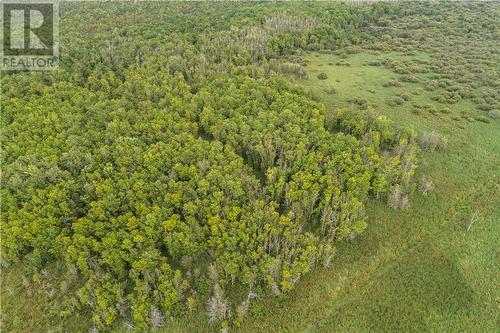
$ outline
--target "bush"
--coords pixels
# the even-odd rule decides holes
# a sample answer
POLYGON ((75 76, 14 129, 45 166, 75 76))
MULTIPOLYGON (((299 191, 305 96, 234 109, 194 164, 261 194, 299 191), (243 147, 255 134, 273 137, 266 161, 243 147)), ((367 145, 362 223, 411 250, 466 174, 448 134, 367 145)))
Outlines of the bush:
POLYGON ((401 93, 399 96, 405 101, 409 101, 411 97, 410 96, 409 94, 405 93, 401 93))
POLYGON ((431 80, 431 81, 426 83, 425 90, 429 91, 433 91, 437 89, 438 87, 438 82, 435 80, 431 80))
POLYGON ((368 102, 366 99, 358 97, 353 97, 348 99, 348 102, 358 105, 360 108, 364 110, 368 108, 368 102))
POLYGON ((324 87, 323 90, 325 93, 330 94, 334 94, 336 93, 336 89, 332 86, 326 86, 328 87, 324 87))
POLYGON ((423 91, 424 93, 424 89, 420 88, 415 88, 417 89, 413 89, 411 92, 412 95, 418 96, 422 94, 423 91))
POLYGON ((494 108, 493 107, 491 104, 485 103, 480 103, 482 104, 478 104, 478 108, 483 111, 490 111, 494 108))
POLYGON ((419 80, 416 76, 412 75, 402 75, 400 78, 401 81, 403 82, 418 83, 419 81, 419 80))
POLYGON ((403 104, 405 100, 398 96, 396 96, 394 97, 389 99, 386 103, 390 106, 398 106, 403 104))
POLYGON ((401 87, 401 83, 395 80, 390 80, 392 81, 389 81, 383 84, 384 87, 401 87))
POLYGON ((457 92, 445 91, 438 95, 432 96, 434 97, 430 98, 440 103, 447 104, 454 104, 458 102, 462 99, 461 95, 457 92))
POLYGON ((351 65, 350 63, 343 60, 341 61, 339 61, 334 64, 337 66, 341 66, 350 67, 351 65))
POLYGON ((423 111, 422 110, 418 108, 415 108, 411 110, 412 113, 416 115, 422 115, 423 113, 423 111))
POLYGON ((422 176, 419 182, 419 186, 421 191, 425 194, 433 190, 434 186, 433 182, 428 177, 424 176, 422 176))
POLYGON ((500 111, 498 110, 490 110, 488 113, 489 116, 494 119, 500 119, 500 111))
POLYGON ((382 62, 378 60, 374 61, 371 61, 366 63, 366 65, 371 66, 375 66, 377 67, 382 65, 382 62))
POLYGON ((322 72, 318 74, 317 77, 318 79, 323 80, 327 79, 328 77, 326 73, 322 72))
POLYGON ((474 119, 480 122, 486 123, 490 123, 491 121, 488 117, 484 116, 477 116, 475 117, 474 118, 474 119))
POLYGON ((434 115, 438 115, 439 112, 440 111, 435 108, 430 108, 432 109, 428 109, 429 112, 434 115))
POLYGON ((430 132, 425 132, 422 136, 420 140, 420 145, 422 149, 433 152, 438 147, 440 140, 440 136, 437 131, 434 130, 430 132))
POLYGON ((213 296, 209 299, 207 311, 208 313, 208 317, 211 322, 217 322, 225 320, 227 316, 229 310, 229 306, 228 301, 224 296, 223 290, 221 288, 218 284, 214 284, 214 292, 213 296))
POLYGON ((408 208, 409 208, 409 199, 408 194, 405 194, 401 186, 400 185, 396 185, 389 194, 388 197, 388 205, 395 210, 404 210, 408 208))
POLYGON ((437 115, 438 111, 434 105, 430 104, 425 104, 424 106, 423 104, 423 109, 428 112, 435 115, 436 113, 437 115))

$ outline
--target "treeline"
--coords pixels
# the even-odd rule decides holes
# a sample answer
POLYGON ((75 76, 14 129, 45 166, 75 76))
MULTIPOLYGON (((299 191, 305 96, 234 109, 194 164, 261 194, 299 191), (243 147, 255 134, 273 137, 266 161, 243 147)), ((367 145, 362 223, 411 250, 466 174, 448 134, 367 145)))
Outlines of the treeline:
POLYGON ((175 316, 187 310, 209 307, 208 318, 228 327, 241 321, 254 295, 270 292, 277 294, 291 289, 301 276, 317 264, 330 265, 337 241, 356 236, 366 227, 365 203, 369 196, 392 198, 396 192, 403 202, 411 188, 410 180, 415 168, 415 146, 412 133, 396 132, 385 119, 369 113, 354 114, 342 109, 326 124, 324 106, 310 98, 309 94, 276 75, 277 60, 300 49, 336 48, 362 39, 358 27, 396 9, 397 5, 382 4, 354 7, 341 4, 251 4, 79 3, 62 5, 62 70, 52 73, 13 73, 2 78, 3 97, 2 130, 4 184, 2 188, 2 263, 21 262, 30 275, 52 262, 63 263, 69 273, 59 277, 72 286, 62 307, 62 314, 91 309, 94 328, 107 331, 121 317, 132 318, 135 326, 141 330, 160 325, 166 316, 175 316))
POLYGON ((337 3, 318 3, 313 6, 299 3, 292 5, 281 3, 210 3, 168 4, 145 2, 133 5, 125 3, 79 3, 62 5, 62 62, 71 78, 81 85, 90 76, 100 76, 103 69, 111 70, 121 79, 124 68, 133 65, 142 65, 146 57, 169 58, 169 70, 181 70, 187 80, 203 79, 207 68, 225 72, 230 71, 233 66, 253 64, 258 60, 268 60, 289 55, 300 49, 308 50, 337 49, 347 45, 360 43, 367 36, 359 31, 361 27, 377 22, 383 17, 396 11, 397 5, 381 3, 375 5, 355 7, 337 3), (71 30, 64 34, 65 27, 71 30))

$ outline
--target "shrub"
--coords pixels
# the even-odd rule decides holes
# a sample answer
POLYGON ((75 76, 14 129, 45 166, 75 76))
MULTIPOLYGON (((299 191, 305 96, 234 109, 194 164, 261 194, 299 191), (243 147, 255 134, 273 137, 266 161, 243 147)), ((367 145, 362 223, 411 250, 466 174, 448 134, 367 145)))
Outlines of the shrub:
POLYGON ((405 102, 404 101, 401 97, 397 96, 394 97, 389 99, 386 103, 390 106, 396 106, 401 105, 405 102))
POLYGON ((418 83, 419 81, 419 80, 416 76, 412 75, 402 75, 400 78, 401 81, 403 82, 418 83))
POLYGON ((388 205, 395 210, 399 209, 399 203, 401 199, 402 193, 402 192, 399 186, 395 186, 388 196, 388 205))
POLYGON ((433 190, 434 186, 433 182, 428 177, 424 176, 423 175, 420 179, 419 184, 420 190, 425 194, 433 190))
POLYGON ((328 77, 326 73, 322 72, 318 74, 317 77, 318 79, 323 80, 327 79, 328 77))
POLYGON ((432 96, 434 97, 430 98, 440 103, 454 104, 460 101, 462 98, 460 94, 456 92, 450 91, 445 91, 438 95, 432 96))
POLYGON ((482 104, 478 104, 478 108, 483 111, 490 111, 494 108, 493 107, 491 104, 485 103, 480 103, 482 104))
POLYGON ((152 327, 159 327, 163 326, 164 322, 164 317, 160 310, 156 307, 154 306, 151 307, 150 316, 150 323, 152 327))
POLYGON ((474 119, 480 122, 486 123, 490 123, 491 121, 488 117, 484 116, 477 116, 473 118, 476 118, 474 119))
POLYGON ((413 90, 412 89, 411 94, 417 96, 421 95, 421 94, 424 90, 421 88, 417 88, 413 90))
POLYGON ((411 97, 410 96, 409 94, 405 93, 401 93, 399 96, 405 101, 409 101, 411 97))
POLYGON ((388 197, 388 205, 395 210, 404 210, 408 208, 409 208, 409 199, 408 194, 405 194, 401 186, 399 185, 395 185, 389 194, 388 197))
POLYGON ((422 115, 423 113, 423 111, 422 110, 418 108, 413 108, 411 112, 416 115, 422 115))
POLYGON ((498 110, 490 110, 488 113, 489 116, 494 119, 500 119, 500 111, 498 110))
POLYGON ((434 130, 430 132, 425 132, 422 136, 420 140, 420 145, 422 149, 433 152, 438 147, 440 140, 440 136, 437 131, 434 130))
POLYGON ((309 93, 309 97, 313 100, 317 102, 319 102, 321 99, 321 97, 317 92, 313 91, 309 93))
POLYGON ((433 107, 434 108, 428 109, 428 110, 431 114, 436 115, 439 113, 439 109, 438 111, 437 109, 433 107))
POLYGON ((366 65, 371 66, 377 66, 377 67, 382 65, 381 61, 377 60, 375 61, 371 61, 366 63, 366 65))
POLYGON ((428 112, 434 114, 436 114, 438 111, 434 105, 430 104, 425 104, 424 106, 423 104, 423 109, 428 112))
POLYGON ((336 93, 336 89, 332 86, 326 86, 328 87, 324 87, 323 90, 325 93, 330 94, 334 94, 336 93))
POLYGON ((351 65, 350 63, 343 60, 341 61, 339 61, 334 64, 337 66, 343 66, 350 67, 351 65))
POLYGON ((395 80, 390 80, 392 81, 389 81, 383 84, 384 87, 401 87, 401 83, 395 80))
POLYGON ((409 198, 408 194, 404 194, 401 199, 399 207, 400 210, 404 210, 410 207, 409 198))
POLYGON ((473 97, 473 91, 468 87, 461 87, 456 91, 463 99, 473 97))
POLYGON ((229 306, 227 299, 224 298, 224 294, 221 288, 218 284, 214 284, 214 294, 210 299, 208 303, 208 309, 207 309, 209 320, 212 322, 217 322, 225 320, 228 314, 229 306))
POLYGON ((349 99, 348 98, 348 102, 358 105, 363 110, 368 108, 368 101, 365 99, 358 97, 353 97, 349 99))
POLYGON ((431 81, 426 83, 425 89, 428 91, 433 91, 437 89, 438 87, 438 82, 435 80, 431 80, 431 81))

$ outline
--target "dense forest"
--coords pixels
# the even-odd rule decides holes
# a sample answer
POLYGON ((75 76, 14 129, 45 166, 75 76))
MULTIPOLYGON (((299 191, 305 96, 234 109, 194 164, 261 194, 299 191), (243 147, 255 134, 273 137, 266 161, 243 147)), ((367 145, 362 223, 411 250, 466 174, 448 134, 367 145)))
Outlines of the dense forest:
MULTIPOLYGON (((411 206, 411 194, 420 186, 414 179, 419 151, 437 149, 437 133, 420 134, 410 129, 396 128, 388 118, 363 105, 368 102, 354 97, 350 102, 360 108, 329 110, 316 94, 296 83, 308 76, 302 56, 308 52, 333 53, 361 47, 376 51, 410 53, 419 45, 444 55, 421 63, 380 60, 366 65, 386 67, 401 75, 402 82, 419 81, 417 73, 436 73, 426 90, 436 92, 433 100, 446 106, 468 98, 484 113, 472 116, 486 122, 499 116, 498 71, 483 69, 498 65, 499 21, 493 14, 479 18, 448 15, 437 6, 452 6, 438 3, 378 3, 359 5, 339 3, 239 3, 85 2, 61 4, 61 32, 60 70, 48 72, 8 72, 2 76, 2 268, 21 267, 26 279, 42 280, 52 273, 63 287, 61 301, 51 308, 64 321, 77 312, 88 314, 87 330, 108 331, 125 321, 141 332, 162 325, 166 318, 175 318, 192 311, 203 311, 211 327, 232 331, 241 325, 253 300, 285 294, 313 267, 330 267, 339 243, 351 241, 367 227, 366 201, 377 200, 400 212, 411 206), (487 41, 467 57, 452 59, 446 56, 446 47, 469 48, 468 44, 457 45, 451 36, 459 36, 465 32, 487 41), (441 32, 430 42, 425 29, 456 23, 465 31, 441 32), (405 28, 391 26, 398 19, 405 28), (423 21, 419 15, 433 17, 423 21)), ((495 3, 476 4, 478 15, 499 10, 495 3)), ((403 94, 387 102, 397 105, 407 102, 403 94)), ((415 105, 418 113, 427 106, 415 105)), ((401 85, 393 80, 388 86, 401 85)))

